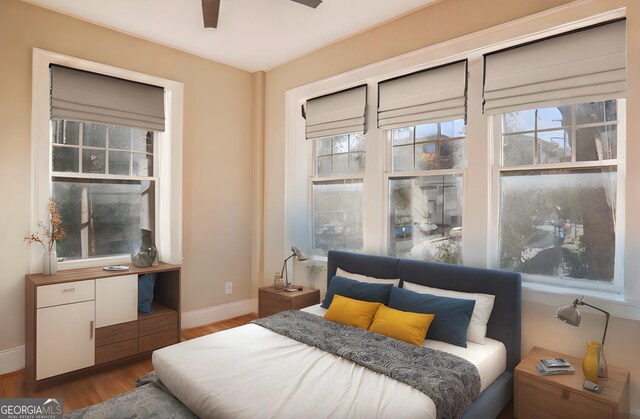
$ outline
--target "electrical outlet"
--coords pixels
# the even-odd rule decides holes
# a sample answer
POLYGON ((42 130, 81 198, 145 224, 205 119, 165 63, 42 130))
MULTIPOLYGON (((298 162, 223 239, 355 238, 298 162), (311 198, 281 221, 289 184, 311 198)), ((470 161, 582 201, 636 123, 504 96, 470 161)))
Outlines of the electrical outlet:
POLYGON ((231 281, 227 281, 226 283, 225 281, 225 294, 232 294, 232 283, 231 281))

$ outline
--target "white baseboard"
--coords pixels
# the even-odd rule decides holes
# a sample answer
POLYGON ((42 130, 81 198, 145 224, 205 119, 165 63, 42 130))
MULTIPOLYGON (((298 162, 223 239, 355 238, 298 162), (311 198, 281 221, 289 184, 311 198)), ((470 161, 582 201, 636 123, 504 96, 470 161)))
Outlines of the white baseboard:
POLYGON ((21 346, 0 351, 0 375, 5 374, 23 369, 25 366, 25 346, 23 345, 21 346))
POLYGON ((640 419, 640 408, 636 408, 634 409, 632 408, 630 412, 630 419, 640 419))
POLYGON ((248 299, 231 303, 208 307, 182 313, 181 320, 181 326, 183 329, 196 327, 224 320, 251 313, 257 313, 258 309, 258 299, 248 299))

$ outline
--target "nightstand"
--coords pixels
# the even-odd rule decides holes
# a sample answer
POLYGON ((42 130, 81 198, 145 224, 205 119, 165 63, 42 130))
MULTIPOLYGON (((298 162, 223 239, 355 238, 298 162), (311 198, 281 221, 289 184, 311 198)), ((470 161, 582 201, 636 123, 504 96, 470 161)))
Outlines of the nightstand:
POLYGON ((282 290, 276 290, 272 287, 264 287, 259 289, 259 317, 265 317, 283 311, 295 309, 299 309, 320 303, 320 291, 316 289, 305 288, 301 291, 289 292, 282 290))
POLYGON ((602 394, 598 394, 587 390, 582 387, 585 378, 582 372, 582 359, 537 347, 534 347, 515 369, 514 382, 515 386, 514 409, 515 416, 520 419, 548 417, 569 418, 626 418, 629 414, 629 372, 623 369, 609 366, 608 371, 609 379, 599 379, 597 384, 604 386, 602 394), (576 371, 575 375, 545 376, 540 376, 536 370, 536 366, 542 358, 563 358, 570 362, 576 371))

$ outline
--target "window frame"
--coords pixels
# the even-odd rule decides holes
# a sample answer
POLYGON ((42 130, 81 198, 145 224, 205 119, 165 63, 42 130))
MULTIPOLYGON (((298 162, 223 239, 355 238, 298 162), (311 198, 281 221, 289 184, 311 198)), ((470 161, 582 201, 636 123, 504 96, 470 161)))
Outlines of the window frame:
MULTIPOLYGON (((155 177, 162 179, 156 186, 156 246, 159 251, 161 261, 174 264, 182 263, 182 200, 171 197, 182 197, 182 151, 183 99, 184 87, 182 83, 36 48, 33 48, 32 107, 32 154, 31 175, 32 179, 31 196, 31 230, 35 230, 38 220, 48 220, 47 203, 52 193, 52 153, 49 110, 50 98, 50 78, 49 65, 55 64, 148 84, 160 86, 165 89, 165 102, 166 130, 155 134, 154 165, 155 177)), ((59 262, 58 266, 60 270, 130 263, 130 255, 112 256, 59 262)), ((30 273, 42 272, 42 261, 41 250, 36 246, 30 246, 30 273)))

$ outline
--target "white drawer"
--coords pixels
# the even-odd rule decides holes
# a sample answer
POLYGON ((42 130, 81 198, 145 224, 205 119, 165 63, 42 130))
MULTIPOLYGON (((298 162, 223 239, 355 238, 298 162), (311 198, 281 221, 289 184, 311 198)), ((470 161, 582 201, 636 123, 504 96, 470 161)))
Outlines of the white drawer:
POLYGON ((95 300, 95 280, 80 281, 41 286, 37 287, 37 308, 41 308, 84 301, 95 300))

